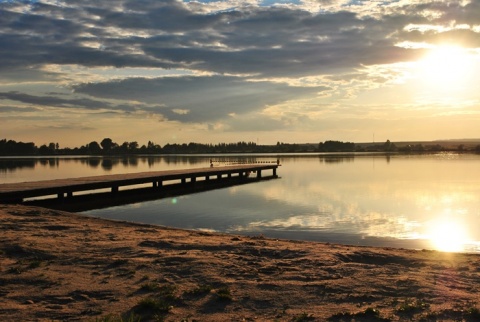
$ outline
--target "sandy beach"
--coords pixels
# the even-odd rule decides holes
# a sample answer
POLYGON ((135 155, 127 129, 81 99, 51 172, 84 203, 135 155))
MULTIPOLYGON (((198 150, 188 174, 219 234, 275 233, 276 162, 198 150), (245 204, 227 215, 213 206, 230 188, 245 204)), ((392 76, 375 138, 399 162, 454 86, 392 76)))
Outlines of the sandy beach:
POLYGON ((359 247, 309 242, 269 239, 262 236, 240 236, 183 230, 150 225, 106 220, 53 210, 15 205, 0 205, 0 316, 3 321, 408 321, 480 321, 480 256, 475 254, 456 254, 422 250, 359 247))

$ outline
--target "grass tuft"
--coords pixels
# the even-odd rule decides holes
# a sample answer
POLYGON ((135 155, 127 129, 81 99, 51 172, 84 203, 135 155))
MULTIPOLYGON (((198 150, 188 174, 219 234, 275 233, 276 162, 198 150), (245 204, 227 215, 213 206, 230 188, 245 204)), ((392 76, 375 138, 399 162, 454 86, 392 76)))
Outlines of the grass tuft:
POLYGON ((429 305, 422 300, 418 299, 407 299, 402 303, 396 311, 397 315, 413 315, 417 313, 421 312, 429 308, 429 305))
POLYGON ((173 308, 175 304, 179 303, 181 299, 175 295, 177 288, 173 285, 165 285, 161 286, 157 284, 153 283, 148 283, 143 286, 151 290, 155 293, 151 295, 141 300, 140 300, 134 308, 134 312, 143 316, 147 316, 162 320, 162 316, 168 314, 173 308))
POLYGON ((294 317, 292 320, 292 322, 300 322, 313 321, 315 320, 315 316, 314 318, 313 314, 308 314, 305 312, 303 312, 303 313, 299 315, 294 317))
POLYGON ((37 268, 41 266, 42 262, 39 260, 33 260, 33 261, 29 263, 28 268, 31 269, 37 268))
POLYGON ((160 285, 159 287, 158 283, 153 282, 150 282, 142 284, 140 289, 143 291, 148 292, 154 292, 159 290, 160 289, 160 285))
POLYGON ((7 271, 8 274, 17 274, 17 275, 22 273, 22 271, 20 267, 10 267, 7 271))
POLYGON ((480 310, 476 307, 474 307, 467 310, 467 318, 472 321, 480 321, 480 310))
POLYGON ((216 294, 219 301, 232 301, 233 299, 232 295, 228 287, 225 286, 217 290, 216 294))
POLYGON ((99 318, 95 319, 95 322, 139 322, 141 321, 140 317, 132 313, 125 319, 119 315, 110 314, 106 316, 99 318))
POLYGON ((188 291, 185 292, 186 295, 190 295, 197 296, 208 294, 212 291, 213 287, 210 285, 200 285, 195 288, 195 289, 188 291))
POLYGON ((353 314, 348 312, 335 314, 328 319, 328 321, 351 322, 349 321, 366 322, 387 322, 391 320, 386 318, 381 318, 379 310, 372 308, 368 308, 363 311, 353 314))
POLYGON ((140 300, 135 309, 136 312, 139 313, 145 314, 145 313, 149 314, 168 313, 173 307, 170 302, 167 301, 161 298, 152 297, 148 297, 141 300, 140 300))

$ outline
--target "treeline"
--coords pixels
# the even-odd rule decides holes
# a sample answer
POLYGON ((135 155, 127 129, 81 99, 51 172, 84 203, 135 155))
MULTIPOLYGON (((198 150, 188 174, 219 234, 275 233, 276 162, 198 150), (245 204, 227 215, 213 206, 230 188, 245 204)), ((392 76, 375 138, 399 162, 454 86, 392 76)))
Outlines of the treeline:
POLYGON ((32 142, 27 143, 21 142, 16 142, 12 140, 8 140, 4 139, 0 141, 0 155, 32 155, 36 154, 37 150, 38 150, 34 143, 32 142))
MULTIPOLYGON (((161 146, 150 141, 145 145, 140 145, 135 141, 119 144, 108 138, 104 138, 100 143, 93 141, 80 147, 72 148, 60 148, 59 144, 54 142, 37 147, 34 142, 17 142, 13 140, 0 139, 0 155, 5 156, 63 155, 114 155, 137 154, 202 154, 225 153, 293 153, 316 152, 334 152, 338 153, 351 152, 385 152, 416 153, 452 151, 439 145, 427 145, 417 144, 398 147, 388 140, 384 143, 378 144, 357 144, 350 142, 334 141, 330 140, 315 144, 292 144, 279 142, 275 145, 259 145, 253 142, 246 142, 210 144, 193 143, 183 144, 168 144, 161 146)), ((467 150, 463 145, 459 145, 454 151, 480 153, 480 144, 472 150, 467 150)))

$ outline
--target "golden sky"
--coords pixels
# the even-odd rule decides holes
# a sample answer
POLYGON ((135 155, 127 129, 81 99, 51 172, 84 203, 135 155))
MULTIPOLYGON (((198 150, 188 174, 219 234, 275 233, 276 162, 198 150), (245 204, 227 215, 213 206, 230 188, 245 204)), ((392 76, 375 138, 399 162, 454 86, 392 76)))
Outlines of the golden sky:
POLYGON ((151 141, 161 145, 168 143, 209 143, 251 141, 261 144, 317 142, 336 140, 359 142, 384 141, 430 140, 456 138, 480 138, 480 94, 477 80, 480 70, 480 1, 351 1, 342 0, 252 1, 198 1, 144 0, 76 1, 48 0, 44 1, 0 1, 0 138, 34 142, 38 145, 58 142, 61 147, 75 147, 108 137, 115 142, 136 141, 141 145, 151 141))

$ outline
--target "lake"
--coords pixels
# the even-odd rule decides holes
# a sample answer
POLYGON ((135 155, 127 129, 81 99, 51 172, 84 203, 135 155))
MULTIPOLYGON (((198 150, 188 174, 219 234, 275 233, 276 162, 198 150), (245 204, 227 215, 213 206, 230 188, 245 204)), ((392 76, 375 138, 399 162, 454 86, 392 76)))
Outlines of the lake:
POLYGON ((94 157, 20 158, 0 158, 0 182, 4 183, 132 172, 155 171, 170 169, 208 167, 212 158, 216 167, 233 162, 258 162, 280 160, 281 166, 278 170, 279 179, 270 180, 193 194, 85 212, 86 215, 182 228, 301 240, 310 240, 344 244, 476 252, 480 252, 480 155, 443 153, 424 155, 376 155, 348 154, 249 155, 149 156, 109 158, 94 157))

